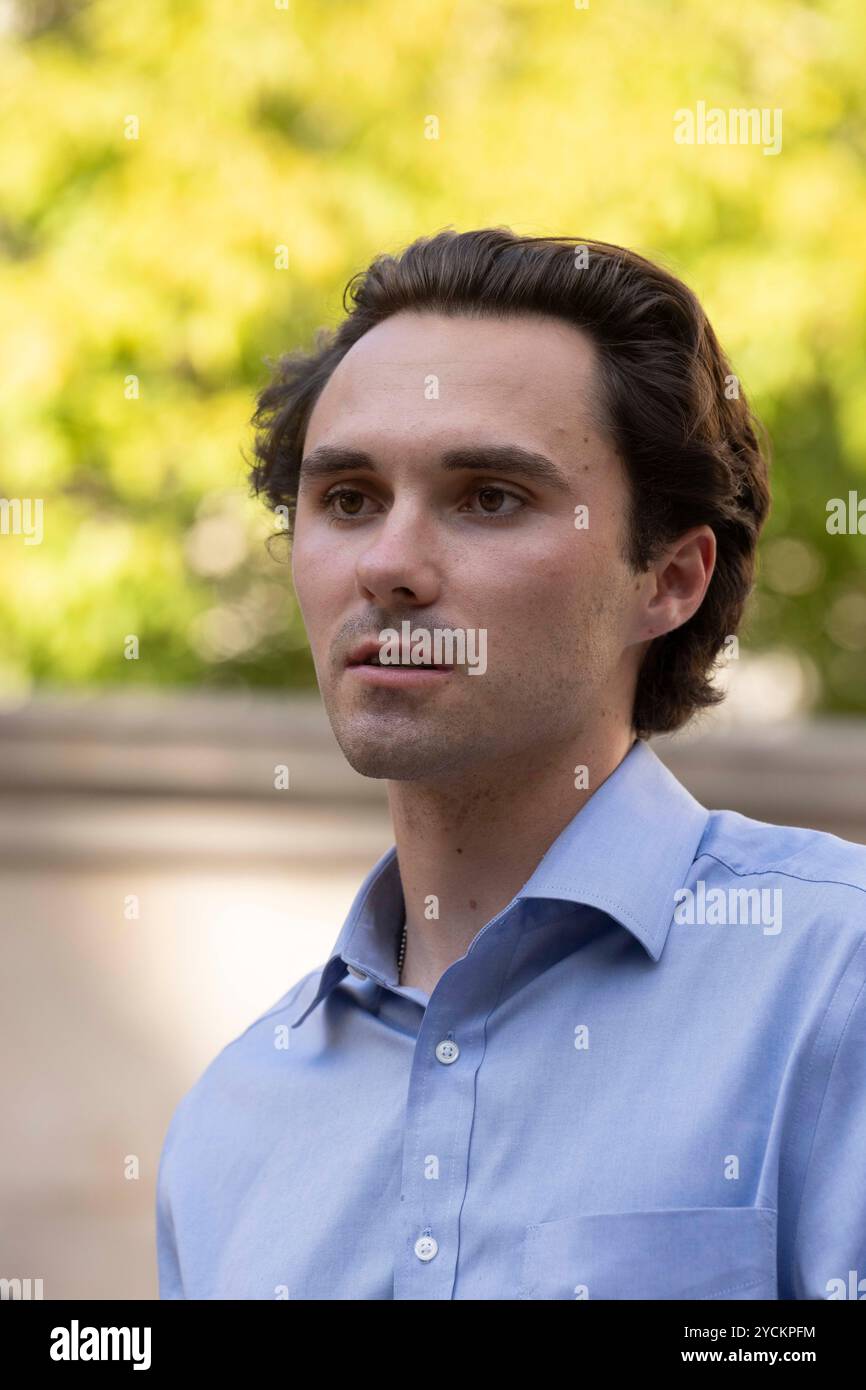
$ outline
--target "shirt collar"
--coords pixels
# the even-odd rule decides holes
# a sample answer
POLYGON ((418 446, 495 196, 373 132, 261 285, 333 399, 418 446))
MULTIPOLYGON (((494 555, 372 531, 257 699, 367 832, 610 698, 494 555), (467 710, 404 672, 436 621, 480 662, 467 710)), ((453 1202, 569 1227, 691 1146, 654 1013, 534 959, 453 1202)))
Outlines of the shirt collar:
MULTIPOLYGON (((685 885, 708 821, 709 812, 687 791, 645 741, 637 739, 621 762, 561 831, 514 900, 555 899, 596 907, 631 932, 655 962, 661 957, 673 916, 675 891, 685 885)), ((395 845, 372 867, 356 895, 331 954, 322 971, 316 995, 292 1025, 296 1028, 347 974, 349 966, 381 984, 396 987, 395 940, 405 916, 395 845)))

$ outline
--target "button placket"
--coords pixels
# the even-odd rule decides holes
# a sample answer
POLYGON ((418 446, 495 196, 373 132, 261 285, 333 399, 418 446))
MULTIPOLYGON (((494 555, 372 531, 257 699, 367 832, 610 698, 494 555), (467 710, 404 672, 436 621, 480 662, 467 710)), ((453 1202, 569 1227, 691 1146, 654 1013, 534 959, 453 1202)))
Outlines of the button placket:
POLYGON ((395 1265, 394 1295, 396 1299, 452 1299, 457 1272, 461 1212, 467 1188, 470 1144, 476 1103, 476 1075, 484 1055, 486 1020, 497 1004, 519 935, 518 915, 513 913, 511 920, 501 922, 501 931, 486 931, 467 957, 449 968, 432 993, 419 1028, 409 1081, 404 1138, 401 1202, 404 1252, 395 1265))

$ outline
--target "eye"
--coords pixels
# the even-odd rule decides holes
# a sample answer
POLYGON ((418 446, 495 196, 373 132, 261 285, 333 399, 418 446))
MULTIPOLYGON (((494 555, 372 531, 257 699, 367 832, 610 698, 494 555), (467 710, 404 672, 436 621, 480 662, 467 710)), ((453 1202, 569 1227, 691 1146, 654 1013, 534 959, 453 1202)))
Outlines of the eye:
POLYGON ((356 489, 345 487, 338 487, 333 489, 322 498, 319 504, 321 508, 330 514, 330 519, 336 522, 345 521, 351 521, 356 517, 365 515, 360 509, 365 499, 365 494, 356 489), (334 506, 339 501, 341 510, 337 511, 334 506))
POLYGON ((497 485, 488 484, 474 490, 473 497, 487 500, 481 501, 482 511, 474 514, 494 518, 506 518, 514 515, 525 507, 524 499, 517 494, 497 485), (499 507, 488 507, 487 503, 502 498, 509 498, 518 505, 506 510, 499 507))
MULTIPOLYGON (((473 514, 484 518, 503 520, 512 517, 526 506, 525 501, 520 495, 498 485, 486 484, 475 489, 471 495, 472 499, 479 499, 481 510, 474 510, 473 514), (510 499, 514 505, 505 510, 501 504, 503 499, 510 499)), ((329 516, 334 523, 348 522, 374 514, 362 510, 364 501, 370 499, 358 489, 343 486, 339 486, 332 489, 320 499, 319 505, 329 516)))

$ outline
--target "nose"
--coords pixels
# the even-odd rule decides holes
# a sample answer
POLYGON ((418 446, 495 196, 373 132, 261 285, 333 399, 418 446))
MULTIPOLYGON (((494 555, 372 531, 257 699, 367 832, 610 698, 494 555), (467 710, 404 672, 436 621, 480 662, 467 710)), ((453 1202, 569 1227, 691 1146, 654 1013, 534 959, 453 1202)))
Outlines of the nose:
POLYGON ((359 591, 364 598, 386 609, 392 604, 395 597, 422 606, 436 603, 441 591, 441 574, 440 561, 433 548, 433 525, 428 514, 422 514, 420 506, 409 509, 395 505, 382 521, 358 558, 356 565, 356 575, 359 591))

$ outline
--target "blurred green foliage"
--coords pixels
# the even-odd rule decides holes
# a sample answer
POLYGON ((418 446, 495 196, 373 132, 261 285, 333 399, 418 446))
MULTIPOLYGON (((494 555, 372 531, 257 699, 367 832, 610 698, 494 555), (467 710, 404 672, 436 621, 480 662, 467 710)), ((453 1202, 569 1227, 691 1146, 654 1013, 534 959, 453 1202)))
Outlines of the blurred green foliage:
POLYGON ((827 499, 866 489, 866 270, 866 83, 866 9, 859 0, 688 0, 590 0, 398 0, 0 0, 0 297, 0 496, 45 498, 43 544, 0 535, 0 686, 9 693, 37 685, 114 685, 122 682, 305 685, 314 679, 287 567, 265 549, 271 519, 248 495, 243 454, 255 392, 269 376, 266 361, 339 319, 343 283, 373 256, 445 226, 507 225, 522 233, 570 233, 624 243, 667 264, 697 290, 773 443, 775 511, 762 546, 760 587, 743 648, 796 650, 813 675, 819 709, 866 712, 866 537, 827 535, 827 499), (697 104, 783 110, 783 150, 768 158, 760 147, 675 144, 674 112, 697 104), (139 660, 124 658, 127 635, 139 637, 139 660), (439 118, 439 139, 424 138, 429 115, 439 118), (277 268, 277 247, 288 247, 288 268, 277 268))

